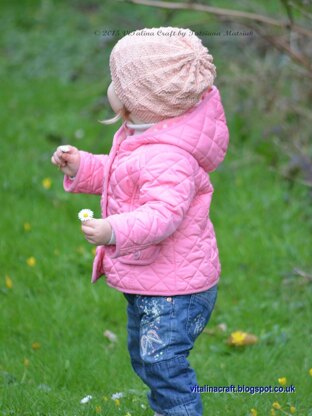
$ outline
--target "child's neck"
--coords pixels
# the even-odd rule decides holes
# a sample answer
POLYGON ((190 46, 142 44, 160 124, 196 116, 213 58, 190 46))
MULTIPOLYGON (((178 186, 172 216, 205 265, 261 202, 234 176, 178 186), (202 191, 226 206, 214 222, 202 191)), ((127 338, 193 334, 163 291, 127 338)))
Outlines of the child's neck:
POLYGON ((132 134, 140 134, 144 132, 146 130, 154 125, 155 123, 135 123, 131 121, 128 121, 127 120, 126 125, 129 129, 134 130, 134 133, 132 134))

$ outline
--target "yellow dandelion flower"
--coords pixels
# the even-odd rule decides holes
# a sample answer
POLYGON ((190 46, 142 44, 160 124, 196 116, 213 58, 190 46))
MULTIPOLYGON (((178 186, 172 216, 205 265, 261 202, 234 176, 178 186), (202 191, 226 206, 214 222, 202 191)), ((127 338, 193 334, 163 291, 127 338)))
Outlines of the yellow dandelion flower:
POLYGON ((294 406, 290 406, 290 413, 293 414, 296 412, 296 408, 294 406))
POLYGON ((280 377, 282 378, 278 378, 278 380, 279 384, 284 385, 286 385, 287 381, 286 377, 280 377))
POLYGON ((30 363, 29 359, 25 358, 24 359, 23 363, 25 367, 29 367, 30 363))
POLYGON ((253 334, 245 332, 238 330, 239 331, 232 332, 227 341, 228 345, 235 346, 244 346, 256 344, 258 341, 258 337, 253 334))
POLYGON ((109 400, 107 396, 103 396, 103 401, 107 402, 109 400))
POLYGON ((114 401, 116 406, 119 407, 120 407, 120 400, 119 399, 115 399, 114 401))
POLYGON ((91 252, 94 257, 96 254, 96 247, 95 247, 93 248, 92 248, 91 252))
POLYGON ((41 348, 41 344, 39 342, 36 342, 32 343, 32 349, 35 350, 39 350, 41 348))
POLYGON ((309 371, 309 375, 312 376, 312 368, 310 368, 309 371))
POLYGON ((252 408, 250 411, 250 416, 257 416, 258 413, 257 413, 256 409, 252 408))
POLYGON ((26 221, 23 225, 24 230, 25 232, 29 232, 31 229, 31 224, 27 222, 26 221))
POLYGON ((272 408, 270 412, 270 414, 271 416, 275 416, 276 414, 275 410, 272 408))
POLYGON ((96 406, 95 411, 97 414, 101 413, 102 409, 101 406, 96 406))
POLYGON ((232 333, 231 334, 232 344, 235 345, 239 346, 240 345, 244 345, 244 341, 246 337, 246 333, 241 331, 236 331, 232 333))
POLYGON ((52 180, 49 178, 44 178, 42 181, 42 185, 44 189, 48 189, 47 190, 51 188, 52 184, 52 180))
POLYGON ((13 287, 13 283, 11 278, 7 275, 5 277, 5 284, 7 289, 12 289, 13 287))
POLYGON ((27 265, 30 267, 34 267, 36 264, 36 259, 32 256, 30 257, 26 260, 27 265))
POLYGON ((278 402, 274 402, 272 405, 273 408, 279 410, 282 408, 280 404, 278 402))

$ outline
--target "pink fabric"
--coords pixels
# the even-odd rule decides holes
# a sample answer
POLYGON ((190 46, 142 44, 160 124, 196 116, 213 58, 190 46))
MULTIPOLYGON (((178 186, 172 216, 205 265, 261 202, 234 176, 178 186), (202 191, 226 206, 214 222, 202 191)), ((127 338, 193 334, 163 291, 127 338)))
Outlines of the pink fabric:
POLYGON ((98 156, 85 152, 81 152, 81 164, 75 180, 71 181, 65 176, 64 185, 66 191, 101 194, 102 216, 110 221, 116 236, 116 246, 97 246, 92 275, 92 282, 96 281, 101 275, 105 274, 109 285, 123 292, 150 295, 174 295, 201 292, 217 283, 221 270, 216 240, 213 226, 209 218, 209 212, 213 189, 208 173, 214 171, 225 157, 229 138, 227 125, 218 89, 214 86, 210 92, 206 92, 198 105, 181 116, 158 123, 140 135, 131 135, 124 123, 114 136, 112 148, 109 155, 98 156))

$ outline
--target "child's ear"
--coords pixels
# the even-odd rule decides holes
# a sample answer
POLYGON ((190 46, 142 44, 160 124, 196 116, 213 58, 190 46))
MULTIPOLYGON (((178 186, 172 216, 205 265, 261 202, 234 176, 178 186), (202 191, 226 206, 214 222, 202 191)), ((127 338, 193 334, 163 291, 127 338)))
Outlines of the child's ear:
POLYGON ((120 112, 121 116, 123 120, 130 121, 129 119, 130 113, 130 112, 124 105, 120 112))

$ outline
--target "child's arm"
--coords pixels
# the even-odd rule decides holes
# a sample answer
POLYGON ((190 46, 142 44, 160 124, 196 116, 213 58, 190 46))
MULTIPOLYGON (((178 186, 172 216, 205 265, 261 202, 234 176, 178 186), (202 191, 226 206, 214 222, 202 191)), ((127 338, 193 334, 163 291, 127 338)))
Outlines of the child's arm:
POLYGON ((102 193, 104 171, 104 167, 108 158, 108 155, 94 155, 90 153, 79 150, 72 146, 67 146, 68 149, 62 150, 65 146, 60 146, 56 151, 52 157, 52 163, 58 166, 65 175, 64 180, 64 189, 69 192, 77 193, 98 194, 102 193))
POLYGON ((155 153, 154 157, 148 160, 145 165, 149 168, 143 168, 141 173, 140 194, 140 207, 130 212, 112 215, 107 218, 114 231, 116 238, 116 249, 112 256, 114 258, 132 253, 138 250, 146 248, 151 245, 157 244, 175 232, 183 220, 187 212, 196 192, 195 177, 198 166, 194 158, 194 163, 179 152, 173 152, 171 145, 167 155, 168 168, 164 169, 164 149, 155 149, 155 153))

